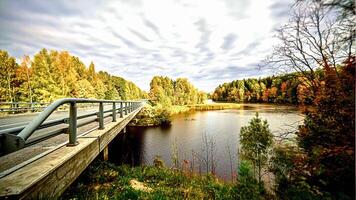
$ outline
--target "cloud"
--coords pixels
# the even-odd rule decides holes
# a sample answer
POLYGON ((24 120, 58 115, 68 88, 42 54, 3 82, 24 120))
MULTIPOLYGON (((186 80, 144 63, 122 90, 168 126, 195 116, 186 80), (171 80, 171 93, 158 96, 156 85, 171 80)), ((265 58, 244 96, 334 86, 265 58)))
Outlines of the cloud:
POLYGON ((157 26, 152 22, 143 16, 142 15, 143 23, 155 33, 160 37, 161 37, 160 31, 158 27, 159 26, 157 26))
POLYGON ((209 44, 209 39, 211 32, 207 29, 207 25, 205 20, 203 19, 199 19, 198 21, 194 23, 197 26, 198 30, 200 33, 201 34, 200 41, 195 47, 199 49, 201 53, 208 52, 209 50, 207 46, 208 42, 209 44))
POLYGON ((129 28, 128 30, 142 40, 147 42, 151 42, 151 40, 150 40, 142 34, 136 31, 129 28))
POLYGON ((224 38, 224 42, 221 46, 222 49, 227 50, 231 49, 233 47, 235 40, 236 42, 237 36, 234 34, 231 33, 227 35, 224 38))
POLYGON ((30 1, 21 0, 17 1, 3 0, 0 4, 0 26, 2 30, 0 36, 0 49, 5 49, 12 55, 19 59, 24 55, 33 55, 43 48, 68 51, 79 58, 87 65, 93 60, 97 70, 103 70, 134 82, 144 89, 148 91, 151 78, 155 75, 169 76, 173 78, 186 77, 201 90, 210 91, 223 82, 250 77, 266 76, 273 73, 267 70, 259 71, 257 67, 265 57, 270 53, 275 42, 273 38, 275 28, 286 22, 289 11, 290 1, 273 0, 269 1, 261 0, 198 0, 194 1, 186 0, 159 0, 152 2, 138 0, 132 1, 114 0, 102 1, 87 1, 81 0, 69 2, 65 0, 47 1, 36 0, 30 1))

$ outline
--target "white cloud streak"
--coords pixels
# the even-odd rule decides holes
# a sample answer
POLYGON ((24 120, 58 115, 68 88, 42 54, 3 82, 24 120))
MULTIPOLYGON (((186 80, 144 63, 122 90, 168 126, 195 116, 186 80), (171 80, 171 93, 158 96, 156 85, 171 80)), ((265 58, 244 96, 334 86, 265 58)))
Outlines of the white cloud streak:
POLYGON ((121 76, 138 84, 142 88, 148 91, 151 78, 155 75, 166 75, 173 78, 184 77, 190 79, 200 90, 211 91, 219 84, 224 82, 242 78, 263 76, 272 72, 266 71, 257 71, 257 66, 265 56, 271 53, 273 44, 277 41, 273 38, 274 28, 286 23, 289 10, 289 1, 282 3, 278 0, 200 0, 192 1, 188 0, 118 1, 73 1, 74 3, 62 0, 52 1, 9 1, 0 2, 0 25, 2 29, 0 36, 0 48, 7 50, 13 55, 20 59, 23 55, 32 55, 42 48, 61 50, 66 50, 79 57, 87 64, 93 60, 99 70, 103 70, 115 75, 121 76))

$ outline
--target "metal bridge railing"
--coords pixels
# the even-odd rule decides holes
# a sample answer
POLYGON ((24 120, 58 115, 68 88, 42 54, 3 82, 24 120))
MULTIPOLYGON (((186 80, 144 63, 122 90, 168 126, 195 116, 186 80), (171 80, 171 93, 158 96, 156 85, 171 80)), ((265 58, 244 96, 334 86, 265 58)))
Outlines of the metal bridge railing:
POLYGON ((22 148, 29 144, 35 143, 62 133, 66 130, 69 134, 69 146, 73 146, 77 144, 77 128, 95 121, 99 121, 99 129, 104 129, 104 118, 112 116, 112 121, 116 122, 118 114, 122 118, 126 115, 132 112, 144 104, 145 100, 140 101, 102 100, 87 99, 65 98, 54 102, 47 107, 35 118, 31 122, 25 126, 12 128, 0 131, 0 144, 1 154, 7 154, 22 148), (66 104, 69 104, 69 117, 60 119, 52 120, 45 122, 46 119, 59 107, 66 104), (77 104, 86 104, 89 103, 99 104, 99 111, 79 116, 77 116, 77 104), (32 134, 37 130, 38 130, 58 125, 61 124, 68 124, 68 127, 57 130, 55 130, 40 137, 34 141, 29 139, 32 134), (97 117, 79 124, 78 123, 78 119, 82 119, 91 117, 96 115, 97 117), (112 104, 112 109, 104 111, 104 104, 112 104))

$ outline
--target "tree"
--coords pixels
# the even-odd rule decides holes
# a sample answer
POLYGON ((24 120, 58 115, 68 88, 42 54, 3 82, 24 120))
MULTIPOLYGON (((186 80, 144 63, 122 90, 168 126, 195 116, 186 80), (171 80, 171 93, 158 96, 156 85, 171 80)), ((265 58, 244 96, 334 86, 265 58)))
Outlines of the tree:
POLYGON ((68 52, 64 51, 63 52, 51 51, 52 67, 53 69, 54 67, 54 72, 51 73, 56 84, 60 88, 62 97, 70 97, 73 90, 78 80, 77 76, 78 77, 75 66, 73 66, 77 63, 73 63, 73 61, 72 57, 68 52))
POLYGON ((197 90, 186 78, 177 78, 175 81, 167 77, 155 76, 151 81, 150 85, 150 89, 149 96, 150 100, 156 105, 160 104, 165 106, 178 105, 187 105, 200 103, 204 102, 206 98, 206 94, 197 90))
POLYGON ((110 99, 138 99, 147 98, 147 94, 131 82, 119 77, 111 76, 105 72, 96 73, 94 63, 91 63, 88 69, 78 58, 71 55, 65 51, 60 52, 52 50, 43 49, 33 56, 32 63, 29 56, 24 57, 20 65, 17 64, 15 58, 10 56, 6 51, 0 51, 0 101, 27 101, 31 102, 36 101, 51 102, 59 98, 68 97, 72 97, 110 99))
POLYGON ((278 37, 281 41, 281 45, 275 47, 274 53, 266 61, 274 66, 288 70, 292 69, 301 73, 306 79, 305 83, 310 87, 313 96, 320 85, 320 81, 315 71, 319 66, 327 71, 332 69, 337 72, 337 64, 346 60, 350 60, 355 51, 355 44, 354 46, 355 34, 354 21, 356 20, 355 15, 348 15, 338 18, 334 11, 325 6, 329 1, 342 7, 347 4, 341 2, 352 2, 349 0, 345 1, 303 0, 298 0, 294 8, 294 14, 289 23, 280 28, 278 37))
MULTIPOLYGON (((300 73, 289 73, 281 75, 257 79, 253 78, 241 80, 237 80, 227 83, 218 86, 214 91, 211 98, 215 101, 219 101, 254 102, 273 102, 294 103, 298 103, 297 98, 297 87, 302 83, 304 87, 303 79, 298 80, 297 76, 301 76, 300 73)), ((318 74, 316 75, 322 79, 322 77, 318 74)), ((311 101, 303 101, 303 103, 309 102, 311 101)), ((310 90, 308 86, 306 89, 310 90)))
POLYGON ((18 67, 15 58, 10 56, 7 51, 0 50, 0 99, 6 101, 14 102, 16 100, 15 97, 15 89, 16 89, 14 84, 15 80, 16 71, 18 67))
POLYGON ((256 166, 257 168, 257 175, 259 183, 261 183, 262 173, 261 173, 263 168, 267 162, 268 158, 268 153, 273 142, 273 136, 270 131, 268 123, 265 119, 263 122, 256 111, 255 117, 251 119, 248 126, 241 127, 240 136, 241 150, 243 158, 252 162, 253 164, 255 176, 256 178, 256 166))
POLYGON ((111 99, 113 100, 120 99, 120 96, 118 91, 115 87, 114 80, 113 82, 113 77, 108 74, 107 72, 99 71, 98 76, 98 77, 103 83, 106 86, 105 99, 111 99))
POLYGON ((34 101, 43 102, 50 102, 55 100, 56 99, 60 98, 61 94, 61 90, 54 80, 53 75, 54 77, 52 66, 52 61, 51 57, 46 49, 42 49, 41 51, 34 56, 33 61, 31 64, 32 74, 31 80, 33 81, 33 97, 34 101))
POLYGON ((98 78, 97 74, 95 71, 95 66, 93 62, 91 62, 88 69, 87 74, 87 79, 93 87, 95 89, 96 93, 96 94, 95 98, 99 99, 103 99, 105 98, 105 94, 107 89, 100 78, 98 78))
POLYGON ((265 194, 265 190, 263 186, 257 182, 251 171, 250 166, 248 162, 241 162, 241 163, 238 169, 238 179, 235 186, 233 187, 232 192, 233 199, 250 200, 259 200, 264 199, 265 194))
POLYGON ((282 143, 274 146, 270 164, 270 170, 274 175, 275 186, 274 190, 276 195, 278 199, 291 199, 296 200, 315 199, 322 199, 326 197, 322 195, 308 184, 305 181, 308 176, 308 172, 305 170, 306 168, 305 162, 306 156, 300 148, 294 145, 286 143, 282 143))
POLYGON ((30 67, 30 65, 31 61, 29 56, 24 56, 20 65, 18 69, 17 67, 16 74, 16 79, 18 90, 18 97, 17 99, 21 101, 27 101, 31 103, 33 102, 32 92, 33 94, 33 92, 31 76, 32 78, 32 70, 30 67))
POLYGON ((78 81, 75 88, 76 92, 76 97, 79 98, 95 98, 96 96, 95 90, 88 80, 84 79, 79 81, 78 81))
POLYGON ((355 83, 355 59, 350 62, 347 62, 337 75, 335 71, 326 72, 326 76, 325 81, 318 90, 315 98, 313 101, 314 109, 307 111, 304 123, 299 129, 297 133, 299 146, 303 149, 307 156, 305 164, 308 166, 307 171, 311 174, 307 178, 307 182, 312 186, 317 186, 322 192, 331 194, 334 198, 338 199, 342 198, 351 200, 354 196, 354 176, 355 154, 354 150, 355 132, 355 83))
POLYGON ((356 19, 355 12, 355 3, 351 0, 298 0, 294 6, 295 13, 289 24, 281 28, 279 35, 282 44, 277 46, 270 62, 282 66, 301 72, 299 79, 304 83, 298 87, 298 99, 302 101, 308 100, 312 109, 306 110, 304 123, 297 133, 298 145, 305 157, 302 161, 305 173, 304 177, 306 185, 324 196, 329 196, 333 199, 353 199, 355 194, 354 170, 355 110, 355 56, 355 28, 354 23, 356 19))

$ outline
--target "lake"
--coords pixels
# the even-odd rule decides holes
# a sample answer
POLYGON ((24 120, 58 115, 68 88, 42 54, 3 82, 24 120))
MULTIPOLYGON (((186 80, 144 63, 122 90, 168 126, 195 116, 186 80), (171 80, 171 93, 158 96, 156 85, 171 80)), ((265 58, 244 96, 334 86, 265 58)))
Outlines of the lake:
POLYGON ((226 180, 231 179, 231 168, 235 170, 238 156, 239 134, 242 126, 246 126, 257 111, 263 119, 267 119, 271 130, 274 135, 278 135, 287 132, 294 132, 303 121, 303 116, 297 108, 292 106, 265 104, 242 104, 241 109, 233 110, 198 111, 181 114, 173 116, 172 125, 168 127, 129 127, 126 134, 121 135, 118 139, 114 140, 110 146, 110 160, 115 163, 128 163, 134 165, 152 165, 155 156, 160 156, 167 166, 171 167, 173 165, 171 155, 178 155, 181 165, 185 170, 194 168, 195 173, 206 172, 208 163, 209 171, 213 165, 219 178, 226 180), (206 163, 207 157, 209 161, 206 163), (210 160, 214 160, 213 164, 210 160))

